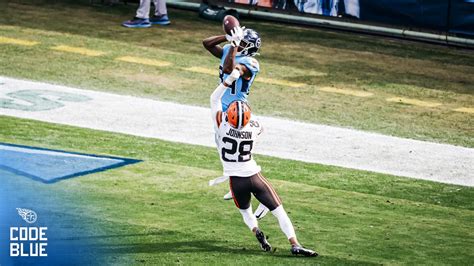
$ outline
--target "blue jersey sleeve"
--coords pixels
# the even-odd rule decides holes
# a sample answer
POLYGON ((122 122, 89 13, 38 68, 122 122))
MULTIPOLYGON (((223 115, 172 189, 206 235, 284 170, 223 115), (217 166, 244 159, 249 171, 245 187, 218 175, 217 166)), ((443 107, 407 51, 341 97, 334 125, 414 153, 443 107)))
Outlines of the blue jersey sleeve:
POLYGON ((238 63, 243 65, 247 67, 247 68, 252 74, 254 77, 259 71, 259 63, 255 58, 248 56, 242 56, 244 57, 239 57, 237 61, 238 63))
POLYGON ((223 65, 226 57, 229 52, 230 48, 231 48, 231 44, 227 44, 223 46, 223 53, 221 59, 221 65, 223 65))

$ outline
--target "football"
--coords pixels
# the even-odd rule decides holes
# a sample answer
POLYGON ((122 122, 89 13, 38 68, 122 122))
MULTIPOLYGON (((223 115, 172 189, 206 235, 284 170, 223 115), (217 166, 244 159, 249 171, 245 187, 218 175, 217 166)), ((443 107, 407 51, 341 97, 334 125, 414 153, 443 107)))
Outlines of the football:
POLYGON ((224 17, 223 22, 223 28, 225 33, 230 35, 231 34, 231 30, 235 27, 240 25, 239 21, 235 17, 231 15, 228 15, 224 17))

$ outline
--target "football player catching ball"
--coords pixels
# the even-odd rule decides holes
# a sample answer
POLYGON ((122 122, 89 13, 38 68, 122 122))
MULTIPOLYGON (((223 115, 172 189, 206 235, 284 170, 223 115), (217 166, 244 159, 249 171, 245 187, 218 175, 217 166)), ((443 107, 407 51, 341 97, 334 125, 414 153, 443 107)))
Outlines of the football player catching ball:
MULTIPOLYGON (((230 17, 232 25, 236 26, 229 30, 228 34, 209 37, 203 40, 203 45, 211 54, 220 59, 219 72, 219 83, 223 82, 236 67, 243 74, 230 85, 228 90, 226 90, 222 99, 222 110, 226 111, 230 103, 238 100, 246 102, 252 85, 255 78, 260 69, 258 61, 254 58, 258 53, 261 43, 261 39, 256 31, 251 29, 245 29, 245 27, 240 27, 238 22, 233 16, 227 16, 224 19, 224 27, 230 17), (230 42, 222 47, 219 45, 227 41, 230 42)), ((255 213, 256 217, 261 220, 267 213, 268 209, 263 205, 259 205, 255 213)), ((225 181, 229 178, 225 176, 210 181, 211 186, 225 181)), ((232 199, 231 191, 224 196, 225 201, 232 199)))
MULTIPOLYGON (((212 118, 215 131, 215 137, 224 172, 224 176, 228 176, 232 197, 246 224, 256 237, 263 251, 271 251, 271 246, 259 226, 256 217, 252 212, 251 197, 252 193, 259 202, 267 207, 278 220, 281 229, 291 244, 291 253, 295 255, 314 256, 318 255, 315 251, 302 247, 297 240, 294 228, 290 219, 284 209, 280 198, 269 182, 261 173, 261 168, 252 157, 252 152, 255 140, 263 131, 261 124, 252 116, 250 108, 246 101, 238 99, 228 103, 223 102, 235 83, 249 76, 253 81, 254 75, 249 73, 248 67, 244 65, 235 65, 231 72, 226 75, 210 97, 212 118)), ((239 52, 246 48, 240 47, 238 42, 232 44, 233 49, 229 52, 239 52)))

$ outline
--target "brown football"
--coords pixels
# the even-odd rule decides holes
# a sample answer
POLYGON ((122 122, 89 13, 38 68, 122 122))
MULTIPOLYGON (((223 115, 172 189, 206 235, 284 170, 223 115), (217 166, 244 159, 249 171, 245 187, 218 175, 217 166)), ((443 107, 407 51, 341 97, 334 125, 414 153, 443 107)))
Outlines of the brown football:
POLYGON ((232 15, 228 15, 224 17, 223 22, 223 28, 226 34, 231 34, 231 30, 235 27, 240 25, 239 21, 233 16, 232 15))

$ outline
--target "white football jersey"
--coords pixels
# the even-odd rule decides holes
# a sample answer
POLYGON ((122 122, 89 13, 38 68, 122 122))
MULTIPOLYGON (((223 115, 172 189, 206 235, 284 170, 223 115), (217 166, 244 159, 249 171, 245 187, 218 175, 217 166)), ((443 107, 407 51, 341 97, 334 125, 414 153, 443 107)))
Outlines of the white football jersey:
POLYGON ((235 129, 227 122, 223 119, 216 133, 216 141, 218 150, 223 167, 224 175, 227 176, 235 176, 246 177, 251 176, 261 171, 261 169, 252 157, 252 151, 256 140, 263 130, 259 122, 254 120, 252 116, 248 124, 243 129, 239 130, 235 129))

